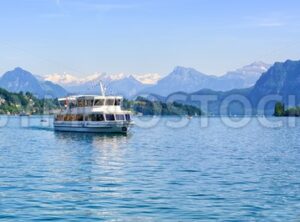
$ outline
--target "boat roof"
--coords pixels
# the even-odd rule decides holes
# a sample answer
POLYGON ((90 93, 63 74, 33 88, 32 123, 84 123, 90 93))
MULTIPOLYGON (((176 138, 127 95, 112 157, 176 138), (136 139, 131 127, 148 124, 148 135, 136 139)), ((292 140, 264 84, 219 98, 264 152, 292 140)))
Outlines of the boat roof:
POLYGON ((70 100, 68 101, 73 100, 75 100, 73 101, 80 99, 123 99, 123 97, 121 96, 109 96, 93 95, 76 95, 74 96, 69 96, 64 98, 60 98, 57 100, 61 101, 70 100))

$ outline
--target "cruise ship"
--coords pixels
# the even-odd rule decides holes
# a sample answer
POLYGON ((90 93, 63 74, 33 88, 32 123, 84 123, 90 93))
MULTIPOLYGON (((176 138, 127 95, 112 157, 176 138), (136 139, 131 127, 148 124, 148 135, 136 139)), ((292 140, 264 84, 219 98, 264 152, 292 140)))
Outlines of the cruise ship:
POLYGON ((101 88, 101 95, 85 95, 71 96, 64 98, 60 98, 59 101, 60 107, 61 109, 59 113, 55 115, 54 120, 54 131, 77 132, 107 133, 127 133, 132 124, 131 115, 131 111, 122 110, 122 105, 123 97, 119 96, 106 96, 104 92, 102 85, 101 88))

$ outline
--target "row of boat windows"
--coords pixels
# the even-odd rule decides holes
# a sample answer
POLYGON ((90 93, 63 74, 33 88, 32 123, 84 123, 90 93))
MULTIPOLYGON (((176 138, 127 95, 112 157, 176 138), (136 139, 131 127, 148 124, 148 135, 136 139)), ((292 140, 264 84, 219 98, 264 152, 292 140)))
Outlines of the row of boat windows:
POLYGON ((70 108, 79 107, 84 107, 101 106, 105 106, 103 105, 110 106, 120 106, 121 104, 121 99, 98 99, 92 100, 94 99, 88 100, 79 99, 76 101, 62 101, 61 104, 62 106, 66 106, 66 105, 70 107, 70 108))
POLYGON ((79 114, 68 114, 66 115, 57 115, 55 118, 56 121, 106 121, 122 121, 127 120, 125 121, 130 121, 130 115, 128 114, 122 115, 124 114, 92 114, 84 116, 85 115, 79 114))

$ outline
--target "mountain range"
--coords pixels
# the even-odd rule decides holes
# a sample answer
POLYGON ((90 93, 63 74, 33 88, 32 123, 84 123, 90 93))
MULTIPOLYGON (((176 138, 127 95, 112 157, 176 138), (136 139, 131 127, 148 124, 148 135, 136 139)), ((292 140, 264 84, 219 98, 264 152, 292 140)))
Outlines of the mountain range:
POLYGON ((122 95, 127 98, 133 98, 140 94, 150 93, 165 96, 178 91, 190 93, 205 88, 224 91, 236 88, 243 88, 252 86, 262 73, 266 71, 270 66, 262 62, 256 62, 239 69, 229 72, 222 76, 217 76, 204 74, 192 68, 187 68, 178 66, 169 74, 162 78, 157 74, 135 75, 128 75, 122 74, 109 75, 104 73, 91 75, 84 78, 79 78, 69 74, 54 74, 46 76, 34 75, 28 71, 19 68, 6 72, 0 79, 0 87, 12 92, 28 91, 39 97, 43 97, 47 96, 54 97, 61 97, 70 94, 98 94, 100 90, 99 83, 101 80, 106 87, 107 94, 117 94, 122 95))
MULTIPOLYGON (((148 93, 155 96, 160 100, 166 100, 171 96, 176 99, 176 95, 180 95, 184 93, 190 97, 186 102, 195 105, 190 98, 196 95, 215 95, 218 99, 210 105, 209 112, 217 114, 217 110, 221 110, 220 105, 225 98, 230 95, 242 95, 249 99, 253 106, 256 107, 261 99, 266 96, 271 95, 281 96, 281 102, 287 103, 290 95, 296 96, 295 106, 300 104, 300 61, 294 61, 288 60, 285 62, 277 62, 271 66, 261 62, 256 62, 244 67, 228 73, 220 77, 204 74, 192 68, 177 67, 167 76, 157 81, 157 76, 151 81, 151 75, 143 79, 147 79, 147 83, 139 81, 135 76, 120 74, 116 75, 98 74, 83 79, 79 79, 70 75, 53 75, 44 77, 32 74, 29 72, 20 68, 15 68, 14 70, 6 72, 0 79, 0 87, 12 92, 30 92, 39 97, 61 97, 71 93, 84 93, 98 94, 99 90, 99 80, 103 81, 107 87, 108 94, 120 94, 131 99, 142 93, 148 93), (62 86, 57 84, 59 82, 62 86)), ((242 110, 236 105, 230 112, 239 114, 242 110)), ((276 101, 273 101, 267 105, 267 110, 272 110, 276 101)))
POLYGON ((171 73, 162 78, 157 74, 135 75, 115 74, 117 75, 98 74, 92 75, 85 78, 80 78, 67 74, 55 74, 46 76, 45 80, 51 81, 61 85, 70 93, 81 94, 99 94, 99 85, 100 79, 106 86, 108 94, 119 94, 131 99, 139 94, 151 93, 166 96, 174 92, 181 91, 190 93, 205 88, 224 91, 236 88, 244 88, 253 86, 263 72, 267 71, 270 65, 260 62, 256 62, 238 69, 234 71, 231 71, 220 77, 202 73, 192 68, 181 67, 179 66, 174 69, 171 73))
POLYGON ((243 67, 234 71, 231 71, 220 77, 217 76, 204 74, 192 68, 176 67, 169 75, 162 79, 155 85, 145 90, 145 92, 157 94, 162 96, 166 96, 174 92, 179 91, 190 93, 197 91, 200 89, 210 89, 220 91, 227 91, 233 89, 245 88, 253 86, 260 76, 269 69, 270 65, 266 64, 262 62, 256 62, 249 65, 243 67))
POLYGON ((273 114, 275 103, 280 101, 289 106, 296 106, 300 105, 300 61, 294 61, 288 60, 284 62, 277 62, 266 71, 261 76, 257 81, 254 86, 241 89, 235 89, 227 91, 218 91, 210 89, 201 89, 196 92, 185 94, 187 93, 179 92, 173 93, 166 97, 156 96, 157 100, 170 101, 170 100, 174 101, 178 100, 182 101, 182 98, 186 98, 184 102, 185 103, 199 106, 199 101, 195 101, 196 96, 214 96, 215 100, 208 105, 208 112, 216 115, 228 113, 235 114, 244 114, 244 108, 252 111, 252 114, 257 114, 257 111, 264 111, 264 114, 268 115, 273 114), (229 98, 229 96, 239 97, 240 96, 247 99, 251 105, 243 108, 239 102, 234 102, 228 106, 225 107, 226 110, 222 109, 222 104, 224 100, 229 98), (295 97, 295 101, 292 101, 292 105, 288 102, 290 97, 295 97), (265 102, 264 106, 260 107, 260 102, 265 102), (272 96, 271 101, 268 96, 272 96))

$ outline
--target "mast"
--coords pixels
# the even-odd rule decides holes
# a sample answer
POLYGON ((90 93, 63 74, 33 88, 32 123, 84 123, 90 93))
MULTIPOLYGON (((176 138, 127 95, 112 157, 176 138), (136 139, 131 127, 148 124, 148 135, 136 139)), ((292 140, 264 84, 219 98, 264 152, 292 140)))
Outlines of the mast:
POLYGON ((103 96, 105 96, 105 91, 102 81, 100 81, 100 94, 103 96))

